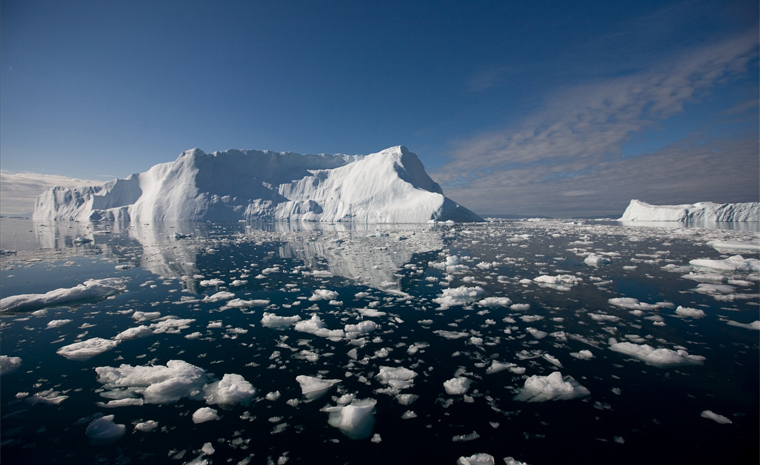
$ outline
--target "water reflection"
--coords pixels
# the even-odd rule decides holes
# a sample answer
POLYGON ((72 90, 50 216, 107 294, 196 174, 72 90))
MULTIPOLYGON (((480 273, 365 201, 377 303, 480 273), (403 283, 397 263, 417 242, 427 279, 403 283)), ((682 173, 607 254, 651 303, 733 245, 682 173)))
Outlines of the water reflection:
POLYGON ((443 249, 443 233, 439 226, 423 224, 386 225, 343 223, 330 224, 312 223, 168 223, 159 225, 112 223, 95 224, 67 222, 36 223, 20 221, 14 224, 13 238, 4 248, 42 252, 51 250, 72 255, 96 254, 141 267, 163 278, 181 279, 189 290, 197 292, 196 276, 200 273, 197 263, 199 255, 213 249, 221 250, 232 244, 248 243, 260 247, 273 247, 280 258, 300 260, 310 269, 327 271, 333 275, 351 279, 368 286, 393 291, 399 283, 398 271, 411 262, 413 255, 443 249), (85 243, 77 242, 77 238, 85 238, 85 243))

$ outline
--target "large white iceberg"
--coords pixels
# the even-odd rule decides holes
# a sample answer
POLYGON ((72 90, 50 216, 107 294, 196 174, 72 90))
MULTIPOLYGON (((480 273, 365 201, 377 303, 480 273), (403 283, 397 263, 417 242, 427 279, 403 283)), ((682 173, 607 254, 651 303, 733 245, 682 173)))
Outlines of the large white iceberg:
POLYGON ((760 221, 760 202, 736 203, 728 203, 722 204, 711 202, 700 202, 693 204, 667 205, 653 205, 634 199, 630 203, 619 221, 654 221, 677 222, 755 222, 760 221))
POLYGON ((329 222, 344 221, 371 223, 424 223, 430 220, 483 221, 480 217, 444 196, 439 185, 429 177, 417 156, 401 145, 366 156, 330 155, 303 155, 285 152, 231 150, 207 154, 198 149, 186 150, 176 161, 156 165, 146 172, 111 181, 101 186, 72 188, 55 187, 37 197, 33 219, 38 221, 67 220, 73 221, 128 220, 143 223, 170 221, 227 221, 264 219, 329 222))

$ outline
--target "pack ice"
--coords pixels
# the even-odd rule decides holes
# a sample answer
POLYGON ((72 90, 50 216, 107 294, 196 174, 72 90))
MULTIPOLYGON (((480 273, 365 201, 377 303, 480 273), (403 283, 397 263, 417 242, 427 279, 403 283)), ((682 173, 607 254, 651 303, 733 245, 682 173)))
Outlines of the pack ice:
POLYGON ((678 222, 756 222, 760 221, 760 202, 736 203, 728 203, 722 204, 711 202, 700 202, 693 204, 667 205, 653 205, 634 199, 630 203, 619 221, 655 221, 678 222))
POLYGON ((368 223, 423 223, 430 220, 483 221, 479 216, 444 196, 440 186, 429 177, 418 157, 402 145, 369 155, 303 155, 287 152, 229 150, 207 154, 198 149, 186 150, 176 161, 156 165, 147 171, 101 185, 75 188, 55 187, 37 197, 33 219, 37 221, 65 220, 70 221, 128 220, 145 223, 172 221, 229 221, 262 219, 327 222, 348 221, 368 223))

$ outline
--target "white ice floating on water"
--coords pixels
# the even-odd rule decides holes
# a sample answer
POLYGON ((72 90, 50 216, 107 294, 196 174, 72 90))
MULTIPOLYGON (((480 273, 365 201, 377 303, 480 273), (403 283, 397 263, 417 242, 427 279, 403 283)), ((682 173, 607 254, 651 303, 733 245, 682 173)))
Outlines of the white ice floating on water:
POLYGON ((584 263, 591 266, 600 266, 610 264, 613 262, 610 258, 594 253, 590 253, 584 260, 584 263))
POLYGON ((0 375, 8 374, 16 370, 22 363, 22 359, 19 357, 3 355, 0 355, 0 375))
POLYGON ((325 324, 321 318, 315 314, 308 320, 302 320, 295 323, 294 330, 307 333, 317 336, 337 340, 341 339, 346 336, 342 329, 333 330, 327 329, 325 324))
POLYGON ((689 307, 678 306, 675 311, 676 314, 680 316, 685 317, 697 319, 705 317, 706 313, 702 310, 689 307))
POLYGON ((169 360, 166 365, 142 366, 134 366, 123 364, 118 367, 96 367, 97 381, 104 385, 105 389, 115 394, 120 394, 125 397, 136 397, 141 394, 146 404, 163 404, 176 402, 184 397, 193 398, 199 398, 203 387, 208 379, 205 370, 181 360, 169 360))
POLYGON ((274 328, 284 328, 295 324, 301 321, 301 317, 297 315, 287 317, 279 316, 275 314, 267 312, 264 312, 262 317, 261 324, 263 327, 274 328))
POLYGON ((586 396, 590 394, 589 390, 583 386, 570 376, 563 377, 559 371, 556 371, 547 376, 533 375, 526 380, 522 389, 514 398, 515 401, 538 402, 562 400, 569 400, 586 396))
POLYGON ((760 271, 760 259, 746 259, 739 255, 735 255, 725 259, 720 260, 708 259, 698 259, 690 260, 689 264, 695 267, 707 268, 724 271, 749 272, 755 272, 760 271))
POLYGON ((216 410, 209 407, 201 407, 194 412, 192 416, 192 420, 194 424, 199 424, 220 419, 218 415, 216 410))
POLYGON ((472 287, 460 286, 461 287, 444 289, 440 297, 433 299, 433 302, 439 304, 441 309, 446 309, 453 306, 469 304, 481 298, 485 293, 484 289, 479 286, 472 287))
POLYGON ((637 344, 629 342, 619 342, 614 338, 609 338, 610 350, 634 357, 652 366, 660 368, 665 368, 689 365, 702 365, 705 359, 703 356, 691 355, 685 350, 681 349, 675 350, 663 348, 655 348, 647 344, 637 344))
POLYGON ((93 420, 90 422, 85 431, 86 436, 90 438, 90 443, 94 445, 106 445, 114 443, 122 437, 126 431, 126 426, 123 424, 116 424, 114 421, 114 415, 108 415, 93 420))
POLYGON ((579 277, 571 275, 558 275, 554 276, 546 275, 541 275, 533 279, 533 281, 540 285, 562 291, 569 291, 571 287, 580 283, 584 280, 579 277))
POLYGON ((450 395, 462 395, 466 393, 472 383, 470 379, 460 376, 447 380, 443 384, 446 393, 450 395))
POLYGON ((341 382, 343 380, 337 379, 324 379, 303 375, 298 375, 296 380, 300 385, 302 393, 307 400, 315 400, 325 395, 333 385, 341 382))
POLYGON ((728 325, 742 328, 752 330, 756 330, 760 331, 760 320, 757 320, 753 322, 749 323, 742 323, 731 320, 728 320, 727 323, 728 325))
POLYGON ((0 312, 12 312, 29 311, 52 306, 57 306, 82 302, 101 300, 126 290, 126 280, 121 278, 105 278, 101 279, 91 279, 71 288, 61 288, 50 291, 44 294, 21 294, 0 299, 0 312))
POLYGON ((52 329, 60 327, 65 325, 71 322, 73 320, 69 319, 61 319, 59 320, 52 320, 47 323, 46 328, 47 329, 52 329))
POLYGON ((471 456, 467 457, 461 456, 457 461, 457 465, 495 465, 495 459, 492 455, 484 453, 476 453, 471 456))
POLYGON ((681 222, 760 222, 760 202, 718 204, 713 202, 700 202, 693 204, 667 205, 652 205, 642 201, 633 199, 619 221, 681 222))
POLYGON ((256 389, 247 381, 241 375, 232 373, 233 374, 224 374, 222 379, 204 386, 203 390, 205 399, 208 404, 217 404, 223 407, 228 407, 235 404, 248 405, 256 393, 256 389))
POLYGON ((134 427, 135 430, 147 433, 154 431, 158 426, 158 422, 151 420, 146 421, 137 423, 134 427))
POLYGON ((400 403, 405 404, 412 403, 405 401, 416 399, 415 395, 413 399, 399 393, 403 390, 413 387, 414 378, 419 374, 414 371, 404 367, 398 367, 380 366, 380 369, 376 376, 379 381, 388 387, 374 391, 378 393, 383 393, 396 396, 400 403))
POLYGON ((155 165, 146 172, 111 181, 101 186, 71 188, 55 187, 37 197, 33 219, 39 221, 63 220, 67 221, 130 220, 137 224, 170 221, 230 221, 259 219, 327 222, 350 221, 368 223, 425 223, 430 220, 483 221, 480 217, 444 196, 440 186, 430 178, 416 155, 403 146, 396 146, 371 155, 304 155, 251 150, 247 151, 231 150, 207 154, 198 149, 189 150, 181 154, 176 161, 155 165))
POLYGON ((321 410, 329 413, 328 424, 338 429, 349 438, 355 440, 369 438, 372 434, 372 429, 375 422, 374 415, 374 410, 377 400, 368 397, 367 399, 353 400, 348 406, 326 407, 321 410))
POLYGON ((117 346, 120 342, 116 340, 106 339, 96 337, 86 340, 70 344, 59 348, 56 353, 68 359, 73 360, 83 361, 110 350, 117 346))
POLYGON ((700 416, 704 418, 710 419, 720 424, 732 424, 733 422, 728 418, 722 415, 713 412, 709 410, 704 410, 700 416))

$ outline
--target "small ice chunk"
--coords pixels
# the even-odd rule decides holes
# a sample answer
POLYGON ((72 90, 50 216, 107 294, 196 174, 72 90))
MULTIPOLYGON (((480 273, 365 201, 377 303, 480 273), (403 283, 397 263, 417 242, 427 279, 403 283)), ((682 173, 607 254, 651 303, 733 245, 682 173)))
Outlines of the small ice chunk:
POLYGON ((119 341, 130 340, 149 336, 154 334, 153 330, 148 327, 142 324, 141 326, 129 328, 123 331, 114 337, 114 339, 119 341))
POLYGON ((135 430, 147 433, 151 432, 157 428, 158 424, 156 421, 152 420, 146 420, 148 421, 141 422, 136 424, 134 428, 135 430))
POLYGON ((584 360, 588 360, 594 357, 591 351, 587 350, 582 350, 578 352, 571 352, 570 355, 575 358, 577 359, 584 360))
POLYGON ((682 349, 674 350, 663 348, 655 348, 646 344, 641 345, 628 342, 624 342, 618 343, 614 338, 610 338, 610 349, 617 352, 634 357, 650 365, 661 368, 689 365, 701 365, 706 358, 702 356, 690 355, 687 351, 682 349))
POLYGON ((760 330, 760 320, 757 320, 753 322, 749 323, 742 323, 731 320, 728 320, 727 323, 728 325, 747 329, 754 330, 760 330))
POLYGON ((0 299, 0 312, 15 312, 33 310, 56 305, 62 305, 80 301, 93 300, 101 300, 126 290, 126 280, 121 278, 105 278, 103 279, 91 279, 71 288, 61 288, 42 294, 24 294, 7 297, 0 299))
POLYGON ((318 289, 314 291, 312 295, 309 299, 309 301, 313 301, 326 300, 328 301, 337 299, 339 295, 336 291, 334 291, 323 289, 318 289))
POLYGON ((221 291, 209 296, 203 298, 202 302, 217 302, 225 300, 229 300, 235 298, 235 294, 231 292, 225 291, 221 291))
POLYGON ((412 370, 402 367, 396 367, 380 366, 380 369, 376 377, 382 383, 388 386, 387 393, 398 394, 401 390, 413 387, 413 380, 418 374, 412 370))
POLYGON ((80 361, 89 359, 104 352, 111 350, 119 344, 119 341, 100 338, 97 337, 64 346, 58 349, 57 353, 70 360, 78 360, 80 361))
POLYGON ((62 319, 58 320, 52 320, 48 322, 46 327, 47 329, 56 328, 60 327, 69 323, 73 320, 70 319, 62 319))
POLYGON ((236 404, 248 405, 256 393, 256 389, 239 374, 225 374, 221 380, 209 384, 203 387, 204 396, 208 404, 217 404, 223 406, 228 406, 236 404))
POLYGON ((472 287, 460 286, 462 287, 454 288, 444 289, 441 296, 432 301, 441 305, 441 309, 446 309, 452 306, 462 305, 466 305, 475 301, 482 297, 485 293, 484 289, 478 286, 472 287))
POLYGON ((115 442, 125 434, 126 428, 125 424, 114 424, 114 415, 108 415, 96 419, 89 423, 84 433, 90 438, 90 443, 94 445, 107 445, 115 442))
POLYGON ((281 328, 296 324, 301 321, 301 317, 297 315, 288 317, 284 317, 268 312, 264 312, 261 322, 263 327, 276 328, 281 328))
POLYGON ((706 410, 701 413, 701 417, 713 420, 720 424, 732 424, 731 420, 723 415, 717 414, 709 410, 706 410))
POLYGON ((323 396, 334 385, 343 381, 339 379, 322 379, 304 375, 300 375, 296 377, 296 379, 300 385, 303 395, 309 400, 317 399, 323 396))
POLYGON ((220 419, 217 413, 217 410, 207 407, 202 407, 193 412, 192 419, 193 423, 198 424, 220 419))
POLYGON ((469 457, 461 456, 457 461, 457 465, 495 465, 495 458, 489 454, 483 453, 477 453, 469 457))
POLYGON ((472 382, 471 380, 465 377, 458 376, 448 380, 443 383, 446 393, 450 395, 461 395, 467 392, 472 382))
POLYGON ((594 253, 590 253, 584 260, 584 264, 585 263, 590 266, 597 266, 606 265, 612 263, 612 260, 607 257, 602 256, 594 253))
POLYGON ((332 426, 338 429, 349 438, 354 440, 367 438, 372 435, 372 428, 374 424, 374 408, 377 401, 368 397, 367 399, 355 400, 350 404, 345 406, 331 407, 326 407, 322 410, 329 413, 328 423, 332 426))
POLYGON ((698 319, 706 316, 705 312, 702 310, 688 307, 678 306, 675 311, 677 315, 698 319))
POLYGON ((297 331, 308 333, 321 337, 336 339, 342 339, 345 335, 344 331, 339 329, 337 330, 330 330, 325 328, 325 324, 319 316, 315 314, 310 319, 297 322, 294 328, 297 331))
POLYGON ((504 297, 487 297, 477 302, 477 304, 486 307, 507 307, 513 304, 510 298, 504 297))
POLYGON ((23 360, 19 357, 12 357, 5 355, 0 355, 0 375, 6 374, 11 372, 17 369, 21 364, 23 360))
POLYGON ((654 310, 658 308, 657 305, 639 302, 639 300, 634 298, 622 297, 624 298, 612 298, 607 300, 612 305, 622 308, 630 309, 635 310, 654 310))
POLYGON ((525 382, 521 392, 514 397, 515 401, 540 402, 552 400, 568 400, 586 396, 590 394, 589 390, 578 383, 575 379, 570 376, 563 378, 559 371, 556 371, 547 376, 541 376, 535 375, 528 378, 525 382))

